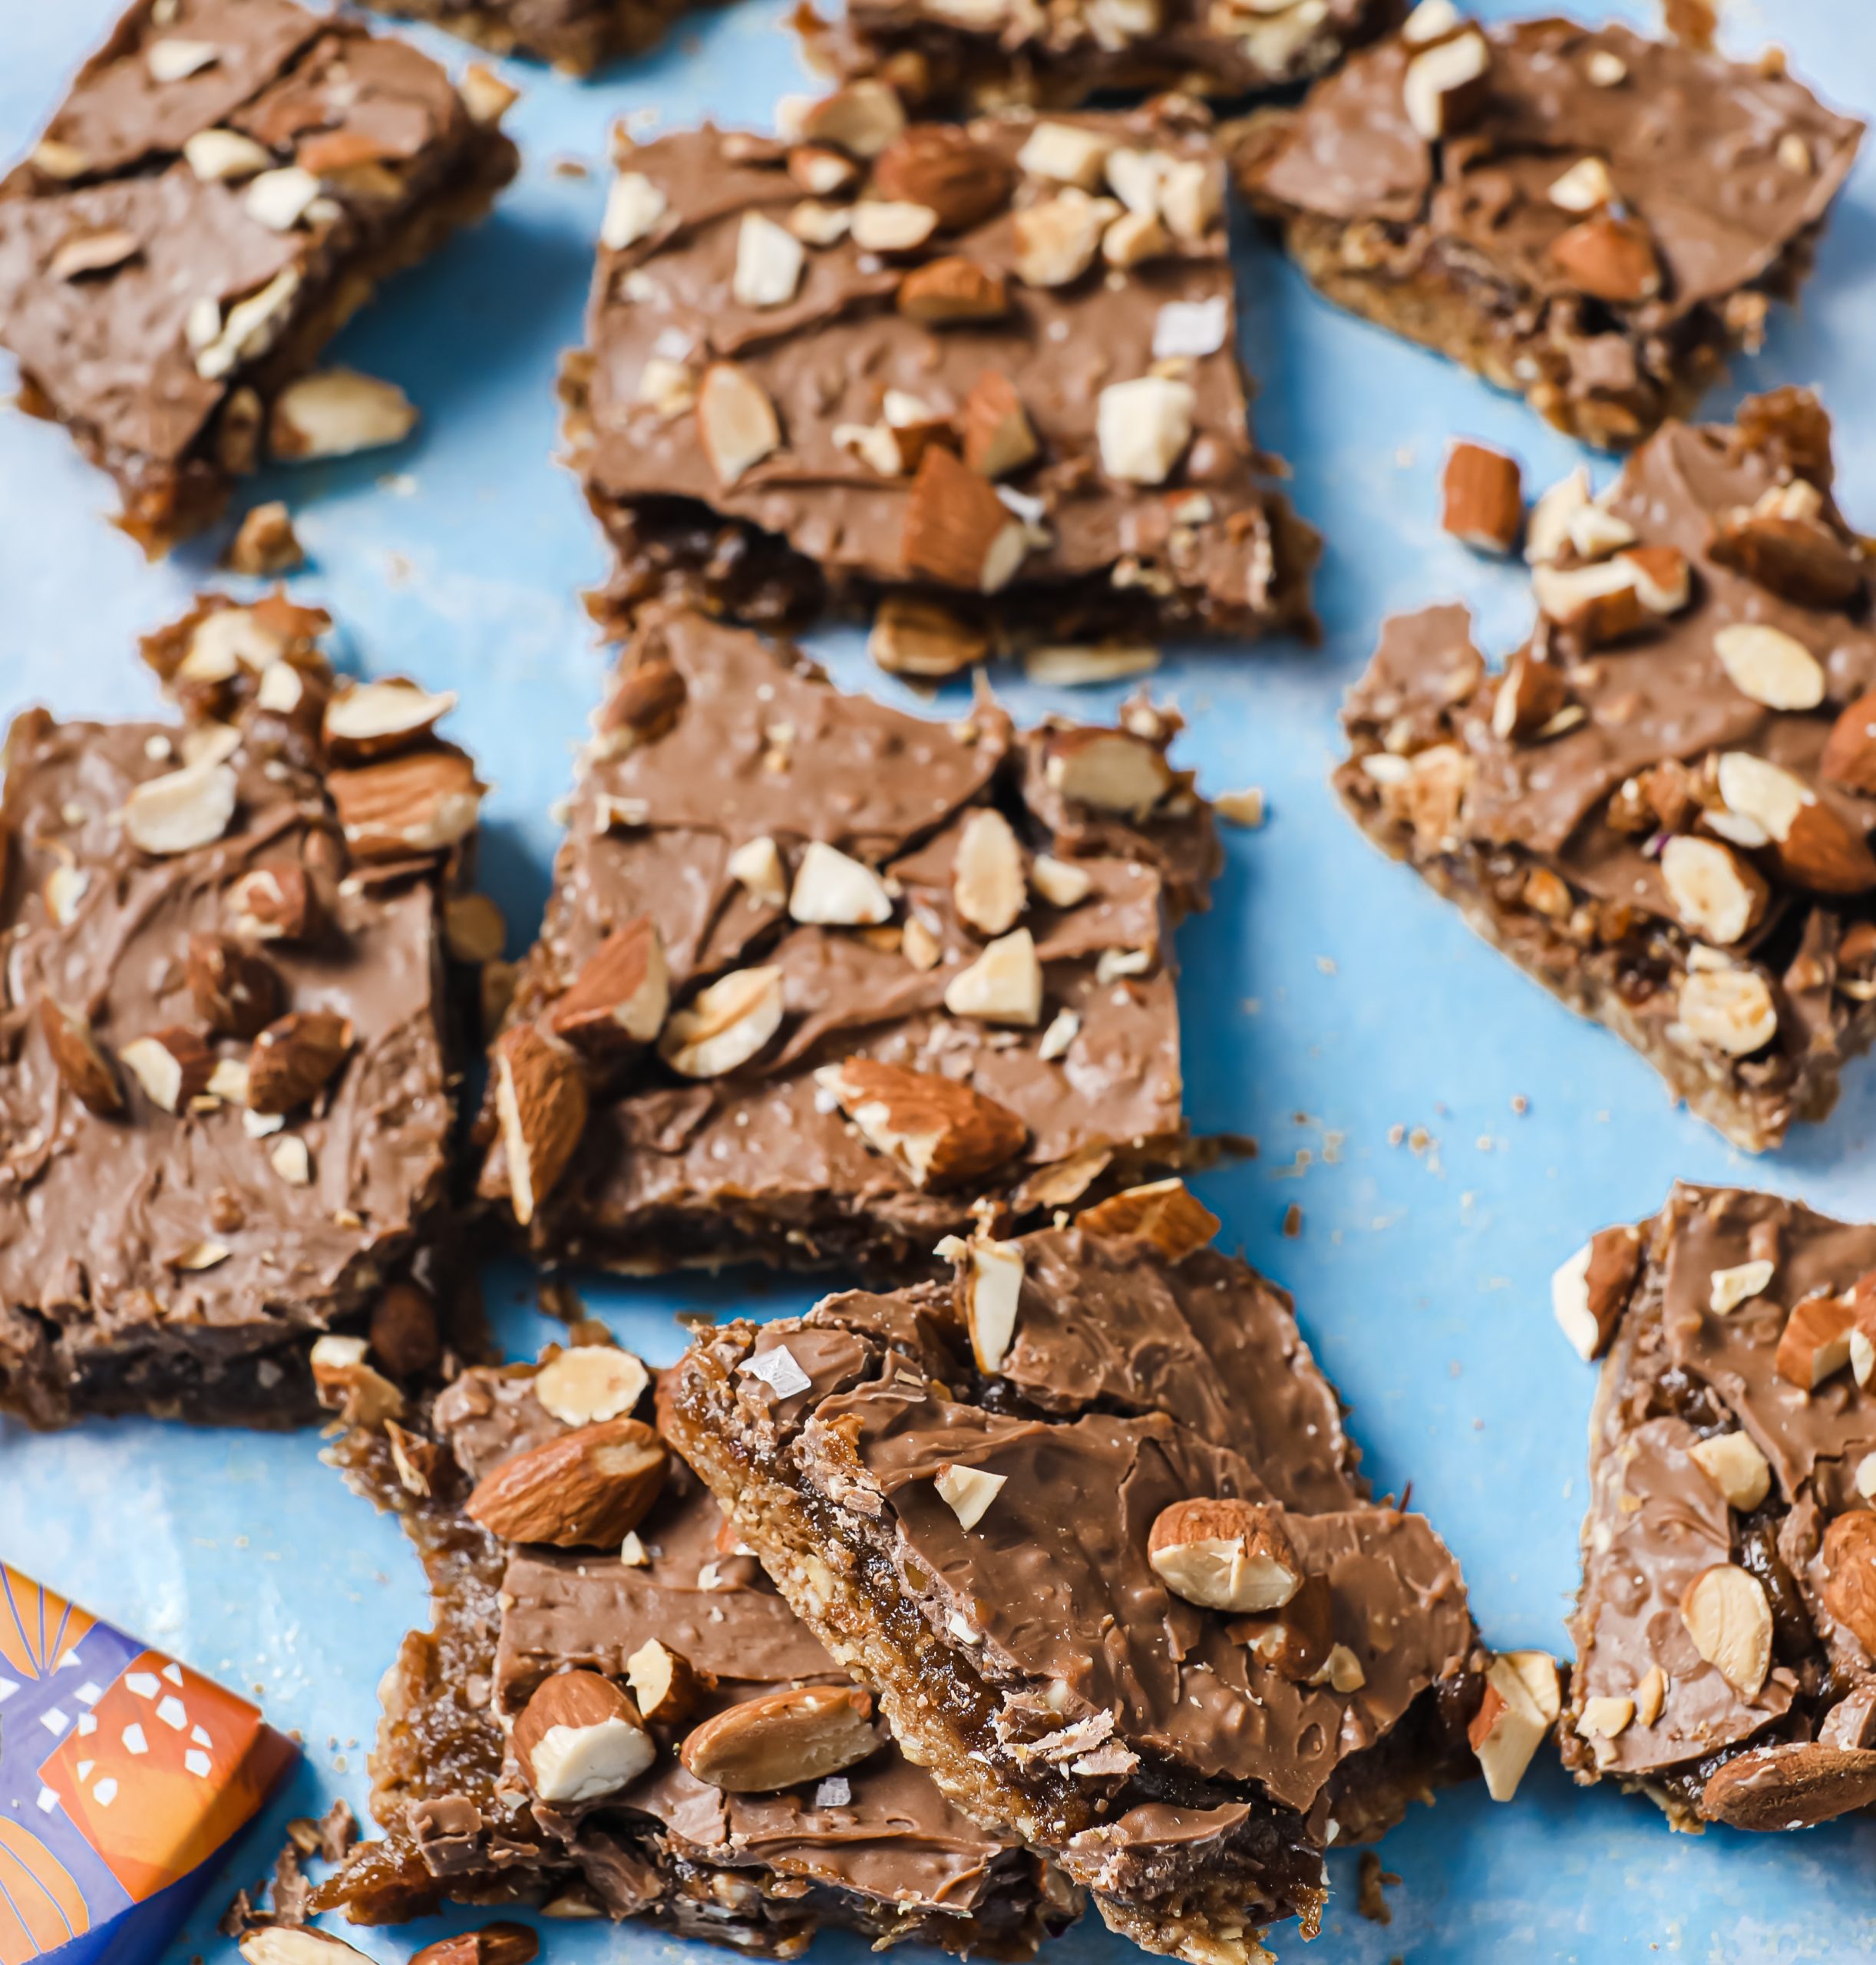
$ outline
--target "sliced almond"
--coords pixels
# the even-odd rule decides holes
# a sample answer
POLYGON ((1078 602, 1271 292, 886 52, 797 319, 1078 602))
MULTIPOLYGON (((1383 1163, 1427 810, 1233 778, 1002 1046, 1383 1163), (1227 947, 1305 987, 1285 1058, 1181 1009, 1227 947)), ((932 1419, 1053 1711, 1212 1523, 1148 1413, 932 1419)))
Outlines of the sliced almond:
POLYGON ((641 173, 626 171, 617 173, 609 187, 600 227, 600 242, 606 249, 615 252, 625 250, 651 233, 662 220, 668 209, 668 199, 661 188, 641 173))
POLYGON ((457 702, 454 691, 431 694, 415 682, 400 677, 364 683, 335 692, 328 702, 323 718, 325 741, 335 755, 348 759, 368 759, 407 748, 427 735, 457 702))
POLYGON ((811 1686, 769 1692, 731 1706, 692 1730, 679 1751, 682 1765, 694 1778, 728 1793, 767 1793, 837 1774, 869 1757, 880 1744, 873 1723, 870 1695, 856 1686, 811 1686))
POLYGON ((1195 1499, 1174 1504, 1161 1511, 1152 1524, 1148 1544, 1148 1564, 1169 1590, 1184 1600, 1210 1609, 1236 1613, 1264 1613, 1279 1609, 1295 1595, 1303 1580, 1303 1567, 1285 1529, 1281 1508, 1230 1499, 1195 1499))
POLYGON ((256 1036, 248 1061, 248 1105, 252 1111, 263 1115, 284 1115, 308 1101, 325 1087, 352 1046, 354 1034, 350 1020, 332 1011, 291 1012, 271 1022, 256 1036))
POLYGON ((704 1688, 699 1676, 688 1659, 654 1637, 647 1640, 626 1659, 626 1678, 639 1712, 648 1723, 659 1726, 679 1725, 690 1716, 704 1688))
POLYGON ((994 938, 1013 927, 1026 905, 1027 888, 1022 851, 1007 821, 996 809, 983 807, 970 814, 959 835, 953 864, 953 887, 954 903, 962 919, 979 933, 994 938))
POLYGON ((1002 276, 965 257, 946 256, 909 270, 899 288, 896 302, 900 312, 930 325, 998 319, 1008 312, 1009 298, 1002 276))
POLYGON ((1561 210, 1579 214, 1596 211, 1616 201, 1616 190, 1605 162, 1593 154, 1582 157, 1551 183, 1547 193, 1550 202, 1561 210))
POLYGON ((1085 1233, 1125 1237, 1148 1241, 1175 1263, 1210 1243, 1221 1225, 1220 1219, 1189 1192, 1182 1181, 1171 1177, 1123 1191, 1082 1211, 1075 1224, 1085 1233))
POLYGON ((1739 623, 1722 627, 1714 635, 1714 649, 1728 677, 1741 692, 1755 701, 1777 710, 1799 711, 1815 708, 1823 701, 1826 686, 1822 666, 1805 645, 1785 632, 1765 624, 1739 623))
POLYGON ((1579 1354, 1587 1362, 1601 1356, 1612 1337, 1631 1292, 1641 1258, 1640 1237, 1635 1228, 1624 1225, 1600 1231, 1554 1274, 1551 1283, 1551 1303, 1557 1322, 1579 1354))
POLYGON ((99 1116, 111 1116, 122 1110, 124 1101, 116 1074, 97 1040, 88 1017, 46 996, 38 1003, 38 1022, 56 1070, 66 1087, 87 1110, 99 1116))
POLYGON ((907 570, 950 586, 989 593, 999 591, 1012 579, 1029 545, 1026 528, 1005 506, 986 478, 970 469, 949 450, 933 446, 922 457, 907 504, 900 550, 907 570))
POLYGON ((527 1227, 570 1164, 586 1125, 589 1104, 585 1081, 572 1051, 550 1040, 529 1025, 520 1025, 505 1032, 495 1046, 495 1104, 507 1164, 510 1201, 515 1220, 527 1227))
POLYGON ((1039 1022, 1043 985, 1042 970, 1029 930, 1022 927, 989 943, 976 960, 953 976, 945 991, 944 1006, 953 1015, 996 1023, 1034 1025, 1039 1022))
POLYGON ((877 925, 891 920, 894 903, 880 877, 872 869, 824 841, 809 840, 798 865, 788 901, 789 913, 797 921, 812 925, 837 926, 877 925))
POLYGON ((1731 1509, 1747 1514, 1760 1506, 1770 1489, 1770 1469, 1765 1455, 1748 1435, 1737 1431, 1716 1435, 1697 1442, 1688 1449, 1689 1455, 1724 1497, 1731 1509))
POLYGON ((1018 394, 1004 375, 987 370, 977 378, 965 401, 963 415, 963 459, 968 467, 994 480, 1029 464, 1039 454, 1039 444, 1018 394))
POLYGON ((1762 919, 1769 897, 1769 885, 1757 870, 1726 845, 1689 835, 1672 837, 1663 847, 1659 863, 1664 885, 1681 923, 1706 941, 1726 947, 1740 941, 1762 919))
POLYGON ((193 1098, 206 1091, 215 1062, 213 1053, 199 1035, 185 1028, 173 1025, 124 1045, 118 1055, 154 1104, 172 1115, 184 1109, 193 1098))
POLYGON ((500 1463, 478 1483, 464 1505, 470 1517, 504 1542, 547 1544, 561 1547, 614 1547, 643 1520, 663 1488, 668 1458, 664 1445, 649 1426, 623 1415, 558 1435, 500 1463))
POLYGON ((1164 481, 1191 441, 1197 394, 1189 383, 1151 375, 1104 388, 1097 401, 1097 434, 1102 470, 1110 479, 1154 485, 1164 481))
POLYGON ((1434 43, 1410 58, 1403 77, 1403 95, 1407 115, 1415 132, 1428 143, 1436 142, 1468 126, 1483 106, 1489 89, 1490 45, 1477 28, 1468 28, 1449 38, 1434 43))
POLYGON ((1764 1590, 1756 1577, 1738 1566, 1724 1564, 1711 1566, 1696 1576, 1683 1594, 1681 1607, 1683 1621, 1700 1656, 1716 1668, 1742 1700, 1754 1700, 1763 1686, 1771 1665, 1772 1619, 1764 1590))
POLYGON ((274 399, 269 426, 269 451, 277 458, 296 461, 345 456, 394 444, 407 438, 417 424, 419 413, 396 385, 346 368, 333 368, 302 376, 288 384, 274 399))
POLYGON ((913 251, 926 243, 938 227, 938 215, 927 206, 900 202, 867 199, 853 206, 849 214, 849 233, 855 246, 864 253, 890 253, 913 251))
POLYGON ((550 1415, 569 1426, 580 1427, 631 1414, 648 1389, 650 1376, 642 1360, 630 1352, 611 1345, 577 1345, 567 1347, 543 1365, 528 1384, 537 1401, 550 1415))
POLYGON ((1045 769, 1046 783, 1065 799, 1139 820, 1152 810, 1172 788, 1174 774, 1158 747, 1125 731, 1083 728, 1055 732, 1049 741, 1045 769))
POLYGON ((156 856, 177 855, 210 844, 223 836, 233 816, 239 794, 236 773, 225 762, 206 760, 140 783, 130 794, 122 814, 126 835, 140 851, 156 856))
POLYGON ((1753 969, 1693 970, 1682 982, 1677 1004, 1679 1025, 1699 1043, 1734 1057, 1746 1057, 1762 1049, 1775 1036, 1778 1027, 1777 1006, 1765 980, 1753 969))
POLYGON ((719 1077, 751 1061, 763 1049, 779 1028, 784 1010, 784 973, 779 967, 764 966, 730 973, 706 987, 685 1007, 669 1017, 659 1041, 659 1052, 672 1069, 689 1078, 719 1077))
POLYGON ((915 1187, 936 1190, 975 1181, 1012 1160, 1027 1139, 1027 1127, 1014 1113, 968 1086, 943 1076, 858 1055, 817 1071, 816 1083, 832 1097, 868 1144, 904 1168, 915 1187))
POLYGON ((550 1012, 549 1024, 554 1035, 595 1057, 606 1058, 632 1045, 646 1045, 654 1042, 664 1023, 669 999, 669 973, 664 947, 656 923, 649 916, 640 916, 613 931, 590 956, 550 1012))
POLYGON ((731 362, 718 362, 707 368, 698 391, 696 414, 700 439, 718 481, 726 487, 736 484, 749 469, 776 450, 782 440, 775 407, 765 390, 747 371, 731 362))

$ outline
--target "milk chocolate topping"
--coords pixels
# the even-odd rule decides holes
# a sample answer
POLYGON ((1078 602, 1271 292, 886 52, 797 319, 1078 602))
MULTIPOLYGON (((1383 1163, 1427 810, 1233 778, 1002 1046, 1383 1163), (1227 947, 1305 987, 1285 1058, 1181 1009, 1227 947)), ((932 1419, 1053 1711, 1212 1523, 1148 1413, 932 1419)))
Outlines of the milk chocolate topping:
POLYGON ((428 19, 497 54, 532 55, 573 73, 586 74, 613 56, 633 51, 656 40, 672 17, 684 11, 684 0, 364 0, 377 12, 428 19))
MULTIPOLYGON (((1045 768, 1019 752, 1006 717, 986 703, 962 725, 940 725, 835 690, 789 651, 679 610, 649 616, 619 672, 622 686, 640 664, 669 662, 682 684, 669 728, 621 744, 596 739, 577 783, 542 940, 526 965, 511 1022, 540 1020, 608 935, 637 916, 656 922, 669 969, 673 1008, 723 973, 771 965, 782 973, 784 1018, 768 1045, 727 1075, 685 1079, 649 1049, 594 1079, 583 1141, 531 1232, 537 1249, 638 1263, 728 1260, 745 1252, 799 1263, 842 1252, 893 1272, 927 1265, 933 1243, 967 1220, 973 1194, 1057 1178, 1078 1194, 1108 1165, 1176 1152, 1181 1088, 1170 923, 1201 897, 1217 852, 1208 812, 1177 779, 1154 811, 1128 821, 1108 814, 1098 837, 1062 836, 1038 806, 1045 768), (1043 969, 1045 1001, 1036 1025, 993 1025, 946 1011, 946 992, 988 940, 961 920, 952 893, 955 845, 970 815, 996 807, 1031 850, 1071 857, 1090 883, 1085 899, 1055 907, 1032 892, 1022 916, 1043 969), (1015 1115, 1022 1130, 1015 1157, 970 1182, 926 1188, 852 1125, 814 1075, 854 1055, 879 1058, 968 1086, 1015 1115), (892 920, 873 929, 802 923, 731 873, 732 856, 766 839, 775 842, 787 895, 811 840, 877 868, 896 889, 892 920), (1063 1010, 1079 1019, 1065 1054, 1043 1055, 1042 1035, 1063 1010), (1103 967, 1113 950, 1138 951, 1121 979, 1103 967), (907 952, 923 934, 936 958, 921 968, 907 952)), ((499 1195, 508 1184, 499 1145, 484 1185, 499 1195)))
MULTIPOLYGON (((439 930, 445 880, 433 855, 383 880, 355 878, 315 746, 269 715, 246 711, 239 724, 60 724, 33 710, 12 726, 1 831, 8 846, 0 916, 6 933, 0 1072, 0 1398, 41 1422, 81 1409, 174 1402, 201 1417, 286 1417, 306 1402, 303 1349, 312 1336, 363 1309, 412 1246, 440 1199, 451 1108, 439 930), (192 937, 230 937, 275 979, 279 1012, 335 1013, 349 1027, 342 1064, 283 1118, 266 1122, 241 1102, 249 1038, 206 1025, 192 982, 192 937), (223 826, 193 849, 163 853, 138 846, 134 800, 191 758, 233 801, 223 826), (306 935, 257 940, 241 920, 243 877, 282 867, 305 878, 318 923, 306 935), (86 1021, 117 1093, 117 1109, 101 1114, 81 1101, 52 1052, 41 1005, 49 1002, 86 1021), (198 1045, 203 1063, 170 1111, 136 1070, 136 1042, 167 1031, 198 1045)), ((312 641, 325 617, 274 602, 246 611, 216 599, 176 631, 187 648, 206 623, 245 619, 257 662, 269 649, 300 676, 309 703, 331 679, 312 641)))
MULTIPOLYGON (((1593 1494, 1584 1530, 1584 1581, 1573 1626, 1579 1653, 1564 1744, 1580 1779, 1608 1774, 1647 1782, 1670 1811, 1766 1828, 1784 1820, 1746 1821, 1715 1778, 1744 1749, 1819 1739, 1858 1748, 1861 1724, 1832 1717, 1876 1687, 1869 1643, 1876 1637, 1825 1552, 1828 1523, 1869 1505, 1857 1473, 1876 1445, 1876 1407, 1846 1365, 1808 1389, 1779 1369, 1779 1339, 1799 1304, 1847 1299, 1876 1269, 1876 1229, 1841 1224, 1773 1195, 1681 1186, 1654 1221, 1642 1224, 1645 1254, 1604 1372, 1591 1439, 1593 1494), (1715 1564, 1734 1564, 1755 1579, 1771 1612, 1772 1662, 1761 1690, 1739 1687, 1700 1652, 1683 1606, 1693 1580, 1715 1564), (1733 1506, 1696 1455, 1706 1442, 1742 1434, 1769 1462, 1767 1496, 1751 1508, 1733 1506), (1635 1699, 1657 1668, 1665 1687, 1657 1715, 1640 1712, 1612 1738, 1588 1740, 1569 1729, 1589 1699, 1635 1699), (1728 1309, 1732 1277, 1762 1285, 1728 1309)), ((1864 1805, 1860 1768, 1849 1763, 1827 1768, 1819 1792, 1794 1812, 1812 1821, 1864 1805)))
POLYGON ((443 71, 411 48, 280 0, 181 0, 159 20, 151 4, 134 5, 80 74, 30 157, 0 184, 0 340, 17 355, 35 401, 69 426, 88 454, 117 475, 130 528, 157 547, 213 517, 230 473, 252 467, 263 402, 305 367, 379 274, 424 251, 513 173, 513 147, 472 118, 443 71), (184 144, 203 131, 261 145, 231 176, 203 175, 183 157, 184 144), (275 223, 256 173, 293 167, 318 180, 299 214, 275 223), (81 263, 65 256, 90 242, 101 242, 81 263))
POLYGON ((1095 174, 1103 207, 1019 160, 1036 126, 1026 121, 982 121, 953 143, 986 190, 913 247, 881 252, 852 233, 874 211, 918 210, 921 177, 893 168, 898 155, 933 132, 917 125, 872 170, 817 202, 806 196, 781 144, 705 127, 625 151, 619 180, 645 214, 629 243, 601 252, 590 316, 590 362, 576 432, 590 494, 631 568, 674 502, 741 522, 755 539, 791 547, 837 596, 913 584, 966 607, 999 590, 1062 631, 1112 633, 1125 613, 1234 632, 1306 618, 1308 548, 1280 504, 1260 488, 1237 356, 1223 211, 1223 165, 1202 122, 1145 111, 1076 121, 1111 151, 1137 154, 1173 183, 1156 249, 1135 263, 1108 266, 1093 247, 1121 207, 1095 174), (968 398, 986 375, 1009 385, 1035 438, 1029 460, 996 468, 1006 506, 1028 527, 1015 572, 978 580, 983 547, 964 547, 965 571, 953 577, 935 555, 941 542, 922 501, 926 472, 900 463, 888 424, 933 422, 940 445, 959 445, 968 398), (1104 391, 1154 372, 1177 381, 1184 436, 1154 461, 1131 464, 1097 429, 1104 391), (725 463, 705 378, 727 362, 777 420, 776 441, 744 465, 725 463), (1004 300, 984 318, 938 322, 915 315, 909 277, 940 260, 999 282, 1004 300), (1073 268, 1037 271, 1023 244, 1042 206, 1084 215, 1087 249, 1073 268), (771 226, 822 236, 831 241, 770 248, 801 263, 771 289, 746 287, 737 266, 771 226))

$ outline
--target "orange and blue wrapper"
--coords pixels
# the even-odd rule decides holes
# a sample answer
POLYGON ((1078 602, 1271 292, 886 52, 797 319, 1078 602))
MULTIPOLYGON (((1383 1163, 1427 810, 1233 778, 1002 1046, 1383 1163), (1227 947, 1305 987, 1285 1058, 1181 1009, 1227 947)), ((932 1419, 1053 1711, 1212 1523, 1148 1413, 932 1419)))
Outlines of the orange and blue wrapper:
POLYGON ((252 1821, 294 1765, 299 1750, 246 1701, 0 1563, 0 1965, 127 1965, 154 1957, 189 1914, 228 1843, 252 1821))

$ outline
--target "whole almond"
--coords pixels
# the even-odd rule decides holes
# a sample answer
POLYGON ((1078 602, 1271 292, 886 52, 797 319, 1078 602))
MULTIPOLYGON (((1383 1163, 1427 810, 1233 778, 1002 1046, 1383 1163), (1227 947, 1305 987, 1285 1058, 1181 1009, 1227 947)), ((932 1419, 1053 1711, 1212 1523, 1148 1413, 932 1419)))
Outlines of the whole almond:
POLYGON ((621 677, 599 714, 596 729, 603 745, 615 754, 630 746, 615 741, 625 736, 634 745, 659 738, 675 727, 687 698, 688 688, 682 672, 667 658, 651 656, 637 663, 621 677))
POLYGON ((441 850, 462 840, 474 826, 484 791, 468 758, 445 746, 434 745, 403 755, 328 774, 327 785, 348 847, 358 858, 380 861, 441 850))
POLYGON ((122 1111, 124 1099, 116 1074, 95 1037, 88 1018, 47 996, 41 999, 38 1020, 61 1081, 86 1109, 99 1116, 109 1116, 122 1111))
POLYGON ((649 916, 639 916, 613 932, 583 963, 573 982, 553 1006, 548 1019, 552 1032, 583 1052, 600 1058, 653 1042, 662 1029, 669 1003, 669 976, 663 945, 655 923, 649 916))
POLYGON ((1714 560, 1740 571, 1758 584, 1801 606, 1815 608, 1846 607, 1861 593, 1866 575, 1863 562, 1828 526, 1815 518, 1783 516, 1747 508, 1716 519, 1708 550, 1714 560))
POLYGON ((589 1101, 585 1081, 575 1055, 565 1045, 551 1041, 530 1025, 520 1025, 502 1035, 494 1053, 495 1105, 507 1161, 511 1207, 517 1223, 526 1227, 566 1170, 586 1127, 589 1101))
POLYGON ((1818 1824, 1876 1802, 1876 1752, 1843 1749, 1804 1740, 1756 1747, 1725 1762, 1709 1776, 1701 1797, 1701 1815, 1741 1829, 1774 1832, 1818 1824))
POLYGON ((1838 1516, 1825 1530, 1819 1557, 1824 1576, 1821 1590, 1824 1603, 1831 1617, 1853 1634, 1870 1657, 1876 1659, 1876 1513, 1860 1508, 1838 1516))
POLYGON ((530 1965, 540 1950, 537 1936, 529 1927, 517 1923, 500 1922, 431 1943, 414 1954, 409 1965, 530 1965))
POLYGON ((576 1670, 555 1674, 537 1686, 514 1723, 510 1740, 516 1759, 537 1798, 553 1806, 577 1806, 601 1800, 627 1785, 652 1765, 657 1751, 632 1701, 612 1681, 591 1670, 576 1670))
POLYGON ((1199 1498, 1171 1504, 1161 1511, 1152 1524, 1148 1544, 1148 1564, 1168 1589, 1185 1600, 1205 1607, 1238 1613, 1263 1613, 1280 1609, 1296 1595, 1303 1580, 1303 1569, 1285 1530, 1281 1508, 1230 1498, 1199 1498))
POLYGON ((1819 767, 1822 775, 1833 784, 1864 795, 1876 795, 1876 691, 1855 699, 1841 712, 1834 724, 1823 751, 1819 767))
POLYGON ((491 1534, 506 1541, 543 1543, 559 1547, 615 1547, 642 1521, 662 1490, 667 1462, 664 1445, 649 1426, 619 1416, 560 1435, 500 1464, 478 1483, 466 1504, 468 1514, 491 1534))
POLYGON ((680 1760, 694 1778, 730 1793, 768 1792, 839 1772, 868 1757, 879 1747, 869 1695, 855 1686, 804 1686, 769 1693, 731 1706, 692 1730, 680 1748, 680 1760))
POLYGON ((903 1167, 916 1187, 936 1190, 976 1180, 1009 1162, 1022 1148, 1029 1136, 1026 1124, 1014 1112, 968 1086, 943 1075, 858 1055, 817 1072, 816 1083, 834 1098, 870 1144, 903 1167))
POLYGON ((1148 1241, 1175 1262, 1210 1243, 1221 1225, 1220 1220, 1192 1195, 1181 1180, 1174 1177, 1123 1191, 1085 1210, 1076 1219, 1075 1225, 1084 1232, 1105 1236, 1123 1237, 1148 1241))
POLYGON ((1001 157, 953 124, 923 124, 912 126, 880 154, 874 166, 873 191, 880 199, 926 206, 936 213, 940 228, 956 232, 979 223, 1008 203, 1015 182, 1014 173, 1001 157))
POLYGON ((291 1012, 276 1019, 256 1035, 248 1061, 248 1104, 254 1111, 265 1115, 288 1113, 312 1098, 326 1085, 353 1045, 353 1028, 349 1020, 333 1012, 291 1012))
POLYGON ((190 937, 185 976, 197 1013, 210 1032, 246 1039, 253 1039, 279 1015, 282 992, 279 975, 266 959, 225 936, 199 933, 190 937))

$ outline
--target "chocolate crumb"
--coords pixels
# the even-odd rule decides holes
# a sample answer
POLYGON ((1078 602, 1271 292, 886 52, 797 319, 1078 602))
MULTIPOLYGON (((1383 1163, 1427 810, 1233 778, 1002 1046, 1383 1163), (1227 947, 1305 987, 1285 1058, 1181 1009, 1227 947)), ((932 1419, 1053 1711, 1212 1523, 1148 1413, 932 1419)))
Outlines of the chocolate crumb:
POLYGON ((1359 1867, 1357 1908, 1362 1917, 1384 1927, 1392 1923, 1392 1911, 1384 1894, 1384 1887, 1398 1887, 1402 1880, 1398 1874, 1382 1869, 1379 1855, 1369 1849, 1360 1853, 1359 1867))

